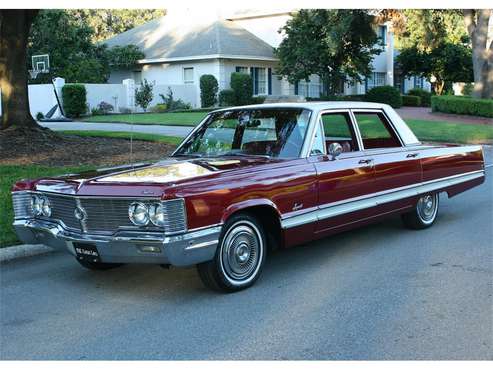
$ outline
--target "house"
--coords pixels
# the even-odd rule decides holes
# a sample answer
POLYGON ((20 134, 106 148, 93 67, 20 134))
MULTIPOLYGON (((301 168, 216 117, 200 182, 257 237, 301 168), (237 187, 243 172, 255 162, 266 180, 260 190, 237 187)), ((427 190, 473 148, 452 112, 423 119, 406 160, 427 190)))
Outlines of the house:
MULTIPOLYGON (((301 81, 296 84, 289 83, 286 79, 278 77, 275 73, 278 60, 272 50, 281 43, 283 35, 278 32, 294 14, 293 10, 271 10, 267 12, 246 10, 227 14, 208 13, 204 11, 199 14, 191 10, 185 10, 170 10, 166 16, 149 22, 105 41, 108 46, 136 45, 145 53, 145 58, 139 61, 137 67, 130 70, 113 70, 108 83, 120 83, 124 80, 131 79, 138 85, 144 78, 153 83, 158 91, 155 96, 165 93, 170 88, 176 97, 191 103, 195 107, 200 106, 200 96, 199 81, 201 74, 212 74, 217 78, 220 90, 230 88, 230 76, 232 72, 242 72, 252 74, 255 95, 319 97, 323 87, 317 75, 312 75, 309 82, 301 81)), ((363 94, 372 87, 386 85, 398 85, 404 92, 415 86, 427 87, 425 81, 412 79, 396 81, 394 77, 394 55, 393 34, 387 24, 378 25, 378 33, 385 45, 382 53, 374 58, 372 76, 363 83, 347 84, 341 87, 341 94, 363 94)))

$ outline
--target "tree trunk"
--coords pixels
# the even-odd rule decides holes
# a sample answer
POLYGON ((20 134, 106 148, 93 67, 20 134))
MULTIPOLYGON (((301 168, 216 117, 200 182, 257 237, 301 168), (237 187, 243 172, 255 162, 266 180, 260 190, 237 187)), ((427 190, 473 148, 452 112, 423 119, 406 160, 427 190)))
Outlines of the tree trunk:
POLYGON ((465 23, 472 43, 472 55, 474 78, 474 85, 473 96, 480 98, 493 98, 493 42, 489 41, 490 45, 488 45, 488 25, 491 14, 491 10, 485 9, 477 10, 463 9, 465 23))
POLYGON ((39 128, 36 122, 31 116, 29 107, 26 64, 28 35, 32 23, 39 10, 0 10, 0 82, 2 115, 0 129, 4 129, 10 126, 29 128, 39 128))

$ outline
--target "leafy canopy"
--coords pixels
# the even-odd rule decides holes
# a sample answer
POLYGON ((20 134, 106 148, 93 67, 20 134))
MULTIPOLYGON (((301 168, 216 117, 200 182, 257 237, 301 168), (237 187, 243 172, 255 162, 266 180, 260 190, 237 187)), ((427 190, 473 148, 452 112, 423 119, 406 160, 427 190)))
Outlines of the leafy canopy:
POLYGON ((285 33, 285 37, 275 52, 280 60, 277 72, 280 76, 285 76, 291 84, 301 80, 309 80, 311 74, 318 74, 323 81, 331 85, 333 91, 343 81, 351 80, 360 82, 372 72, 371 63, 373 57, 381 52, 381 48, 377 43, 379 39, 373 27, 374 17, 365 10, 345 10, 305 9, 296 14, 280 31, 285 33))

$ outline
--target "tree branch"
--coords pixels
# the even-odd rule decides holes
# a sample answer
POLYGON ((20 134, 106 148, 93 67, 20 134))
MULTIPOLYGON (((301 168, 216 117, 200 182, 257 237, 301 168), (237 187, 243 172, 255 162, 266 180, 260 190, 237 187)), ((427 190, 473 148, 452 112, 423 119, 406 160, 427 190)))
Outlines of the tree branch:
POLYGON ((476 27, 475 18, 474 20, 475 15, 475 11, 471 9, 463 9, 464 19, 468 33, 472 40, 474 38, 474 34, 476 27))

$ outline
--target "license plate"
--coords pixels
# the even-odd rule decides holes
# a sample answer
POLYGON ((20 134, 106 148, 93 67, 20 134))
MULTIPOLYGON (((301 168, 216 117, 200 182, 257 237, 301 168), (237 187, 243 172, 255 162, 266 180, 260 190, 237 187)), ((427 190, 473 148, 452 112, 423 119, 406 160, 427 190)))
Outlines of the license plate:
POLYGON ((73 243, 74 251, 75 249, 76 257, 80 260, 84 260, 92 262, 100 262, 100 258, 99 253, 96 246, 91 244, 77 243, 73 243))

